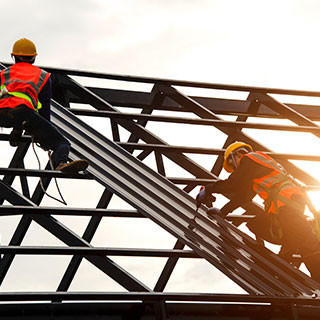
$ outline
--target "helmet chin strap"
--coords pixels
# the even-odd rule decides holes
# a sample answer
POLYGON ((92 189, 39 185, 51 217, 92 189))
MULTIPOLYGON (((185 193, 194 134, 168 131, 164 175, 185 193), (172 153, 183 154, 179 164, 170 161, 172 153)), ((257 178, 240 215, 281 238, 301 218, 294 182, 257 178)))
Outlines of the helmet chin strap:
POLYGON ((238 148, 240 149, 236 149, 234 152, 230 152, 232 153, 228 156, 232 159, 231 160, 232 163, 231 163, 235 170, 238 166, 237 162, 235 158, 235 153, 241 152, 241 154, 245 154, 249 152, 249 151, 244 148, 238 148))
POLYGON ((230 155, 232 162, 232 164, 235 170, 238 166, 237 163, 235 159, 235 157, 233 151, 230 155))

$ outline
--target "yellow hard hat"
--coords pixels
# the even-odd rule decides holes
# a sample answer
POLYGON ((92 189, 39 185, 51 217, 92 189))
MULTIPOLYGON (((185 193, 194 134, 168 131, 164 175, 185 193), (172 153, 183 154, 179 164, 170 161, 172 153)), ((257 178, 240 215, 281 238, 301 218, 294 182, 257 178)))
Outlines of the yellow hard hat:
POLYGON ((23 39, 18 40, 14 43, 12 51, 12 55, 17 56, 36 56, 37 54, 36 48, 34 43, 30 40, 25 38, 21 38, 23 39))
POLYGON ((251 151, 252 153, 253 149, 249 144, 243 142, 237 141, 229 145, 225 151, 224 156, 224 161, 223 166, 226 171, 230 173, 234 171, 234 168, 228 163, 228 159, 231 153, 235 151, 235 150, 243 147, 251 151))

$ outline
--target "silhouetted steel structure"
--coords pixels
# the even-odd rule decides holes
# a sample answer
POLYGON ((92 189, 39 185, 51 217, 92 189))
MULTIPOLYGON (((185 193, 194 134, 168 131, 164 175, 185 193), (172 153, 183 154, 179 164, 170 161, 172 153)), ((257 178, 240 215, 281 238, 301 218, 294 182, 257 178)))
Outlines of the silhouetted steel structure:
MULTIPOLYGON (((244 215, 230 215, 227 222, 219 217, 208 219, 205 207, 201 207, 195 217, 195 200, 189 194, 195 187, 217 179, 222 169, 224 147, 233 141, 240 140, 251 144, 254 148, 268 152, 287 168, 289 173, 311 188, 320 184, 316 179, 293 164, 289 160, 320 161, 320 156, 275 153, 245 133, 242 129, 276 130, 290 132, 309 132, 319 138, 320 128, 315 122, 320 120, 320 107, 314 105, 286 104, 277 100, 273 95, 309 96, 320 97, 320 92, 311 92, 214 84, 116 75, 60 69, 43 68, 52 73, 54 86, 54 96, 52 102, 52 121, 72 143, 70 158, 87 158, 91 164, 85 174, 69 175, 50 170, 49 163, 45 170, 30 170, 24 168, 24 158, 30 146, 30 137, 25 136, 17 148, 8 168, 0 168, 0 174, 4 176, 0 182, 1 200, 0 215, 21 215, 21 219, 8 246, 0 246, 0 284, 4 281, 15 255, 68 255, 73 256, 55 292, 0 292, 0 311, 2 317, 24 319, 45 318, 69 319, 76 315, 78 319, 105 319, 108 315, 114 319, 278 319, 311 319, 320 316, 319 284, 286 262, 236 227, 263 209, 255 203, 248 205, 244 215), (105 216, 149 218, 178 239, 172 250, 128 248, 94 247, 90 244, 101 221, 105 216), (246 295, 195 293, 167 293, 165 289, 179 258, 204 258, 246 291, 246 295), (31 195, 28 180, 29 176, 42 178, 44 187, 48 188, 53 177, 64 179, 94 179, 105 188, 98 204, 93 209, 50 207, 41 206, 44 193, 39 184, 31 195), (150 122, 169 123, 186 125, 215 127, 227 136, 223 147, 209 148, 170 145, 146 127, 150 122), (84 258, 127 290, 123 292, 72 292, 68 290, 84 258), (168 257, 167 262, 154 288, 150 288, 112 260, 112 256, 153 257, 168 257), (64 243, 66 247, 20 246, 32 221, 36 222, 64 243), (148 92, 85 86, 76 81, 78 77, 148 84, 153 89, 148 92), (82 238, 53 217, 57 215, 91 216, 82 238), (227 92, 242 92, 248 96, 245 100, 197 96, 184 94, 184 88, 212 89, 212 95, 217 89, 227 92), (110 128, 105 131, 112 132, 112 140, 86 123, 82 116, 110 119, 110 128), (218 155, 210 172, 186 155, 191 153, 218 155), (167 177, 164 156, 186 171, 193 177, 167 177), (136 210, 115 210, 107 208, 114 193, 131 205, 136 210), (246 122, 251 117, 267 119, 273 118, 290 120, 295 125, 286 125, 246 122), (156 172, 142 161, 154 152, 156 172), (121 140, 120 126, 131 134, 127 141, 121 140), (14 189, 12 184, 15 177, 20 177, 21 190, 14 189), (235 120, 223 120, 222 115, 236 116, 235 120), (135 109, 140 112, 122 112, 126 108, 135 109), (183 114, 188 113, 188 117, 176 117, 177 112, 183 114), (166 115, 153 115, 160 110, 166 115), (77 103, 88 107, 76 108, 77 103), (11 205, 3 205, 5 199, 11 205), (170 116, 171 111, 175 112, 175 116, 170 116)), ((1 140, 8 140, 8 134, 0 134, 1 140)))

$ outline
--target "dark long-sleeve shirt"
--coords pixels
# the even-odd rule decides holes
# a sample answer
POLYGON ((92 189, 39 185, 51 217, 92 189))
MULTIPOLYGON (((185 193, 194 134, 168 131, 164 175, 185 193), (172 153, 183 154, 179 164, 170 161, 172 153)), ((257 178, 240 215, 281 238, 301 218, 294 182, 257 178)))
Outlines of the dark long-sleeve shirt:
POLYGON ((52 95, 52 83, 51 78, 49 78, 41 90, 39 94, 38 98, 42 105, 42 107, 39 111, 39 114, 47 120, 50 121, 50 103, 52 95))
POLYGON ((259 164, 253 160, 248 157, 243 156, 240 162, 239 166, 228 178, 224 180, 219 180, 206 186, 206 191, 213 193, 218 193, 232 196, 229 197, 233 199, 225 205, 221 210, 223 215, 233 211, 238 207, 246 203, 250 202, 256 194, 253 188, 253 180, 267 175, 273 170, 259 164))

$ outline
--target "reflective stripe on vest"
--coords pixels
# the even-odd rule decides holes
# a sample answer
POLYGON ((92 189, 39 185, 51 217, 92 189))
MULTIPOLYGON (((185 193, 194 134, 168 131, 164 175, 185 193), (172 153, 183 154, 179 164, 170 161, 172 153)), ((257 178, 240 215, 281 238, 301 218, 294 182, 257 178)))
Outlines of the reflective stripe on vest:
POLYGON ((278 208, 285 205, 284 201, 278 199, 286 199, 290 200, 292 193, 297 193, 297 187, 293 185, 293 184, 287 176, 287 173, 284 168, 273 159, 269 156, 261 152, 257 151, 244 155, 259 164, 272 170, 270 173, 262 177, 253 180, 253 190, 263 199, 267 202, 269 200, 266 204, 267 212, 272 213, 276 213, 278 208), (280 195, 277 199, 275 198, 280 195))
MULTIPOLYGON (((8 92, 9 95, 25 99, 28 101, 34 106, 34 102, 32 98, 26 94, 21 92, 8 92)), ((35 108, 36 112, 37 111, 42 108, 42 104, 41 103, 38 99, 37 102, 37 104, 35 108)))
MULTIPOLYGON (((6 90, 4 95, 7 95, 8 99, 11 96, 13 96, 25 99, 31 103, 33 106, 34 104, 34 103, 31 97, 24 93, 20 92, 11 92, 7 91, 5 86, 4 85, 0 87, 0 91, 1 93, 4 89, 6 90)), ((38 99, 37 101, 37 107, 34 109, 37 111, 42 108, 42 105, 40 101, 38 99)), ((2 96, 1 94, 0 97, 2 96)))
POLYGON ((49 78, 49 74, 43 70, 28 64, 27 66, 23 66, 30 74, 33 70, 39 73, 39 78, 32 77, 36 80, 36 83, 32 81, 27 81, 22 79, 16 78, 11 79, 11 72, 23 73, 24 69, 15 67, 15 69, 7 68, 1 72, 3 76, 4 83, 2 85, 7 87, 15 83, 20 84, 25 84, 24 88, 25 90, 14 91, 14 90, 8 92, 8 96, 3 97, 8 98, 12 96, 24 99, 31 103, 31 104, 35 110, 39 110, 42 106, 38 99, 39 92, 48 79, 49 78), (28 89, 29 86, 34 90, 28 89))

